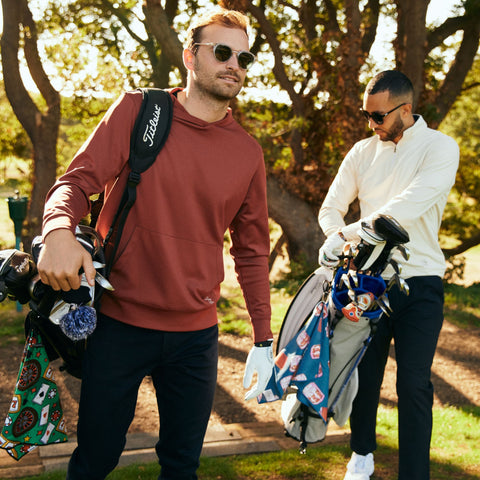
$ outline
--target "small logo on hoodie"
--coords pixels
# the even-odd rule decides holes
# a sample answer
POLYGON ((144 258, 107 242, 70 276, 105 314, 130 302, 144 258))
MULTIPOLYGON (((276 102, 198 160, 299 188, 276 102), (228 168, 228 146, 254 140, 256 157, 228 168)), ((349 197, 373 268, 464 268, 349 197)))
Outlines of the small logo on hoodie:
POLYGON ((150 148, 153 144, 160 116, 161 109, 159 105, 155 104, 152 118, 149 121, 145 130, 143 137, 144 142, 149 144, 150 148))

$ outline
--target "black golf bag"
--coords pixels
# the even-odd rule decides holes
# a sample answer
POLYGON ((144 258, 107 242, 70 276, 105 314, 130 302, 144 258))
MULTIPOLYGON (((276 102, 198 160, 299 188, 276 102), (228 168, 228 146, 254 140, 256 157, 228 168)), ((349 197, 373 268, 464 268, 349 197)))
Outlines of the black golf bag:
MULTIPOLYGON (((29 335, 32 329, 40 331, 50 361, 61 358, 64 362, 61 368, 77 378, 81 378, 81 365, 87 337, 91 334, 96 324, 96 314, 92 305, 95 299, 95 287, 90 287, 83 278, 79 290, 64 292, 54 290, 40 281, 36 267, 42 246, 41 237, 36 237, 32 243, 32 255, 15 249, 0 251, 0 302, 7 298, 24 304, 28 303, 30 308, 25 319, 25 335, 29 335)), ((99 275, 103 274, 105 262, 99 236, 92 227, 78 226, 76 232, 76 238, 92 256, 99 275)))

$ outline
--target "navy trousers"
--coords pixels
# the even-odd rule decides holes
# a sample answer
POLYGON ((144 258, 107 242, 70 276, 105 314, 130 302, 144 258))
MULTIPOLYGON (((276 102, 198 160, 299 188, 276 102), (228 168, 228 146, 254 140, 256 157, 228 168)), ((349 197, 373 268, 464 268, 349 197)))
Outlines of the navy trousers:
POLYGON ((89 339, 84 361, 77 435, 78 445, 70 460, 67 476, 67 480, 102 480, 114 469, 125 446, 127 430, 133 420, 139 387, 144 377, 150 375, 155 386, 160 420, 159 441, 155 447, 161 467, 160 480, 195 480, 205 433, 212 408, 217 376, 218 344, 218 329, 216 325, 205 330, 189 332, 168 332, 136 328, 100 314, 96 330, 89 339))
POLYGON ((389 317, 382 315, 376 334, 359 366, 359 390, 354 402, 350 419, 351 433, 351 449, 362 456, 374 451, 377 445, 375 432, 377 411, 382 381, 392 339, 394 340, 395 356, 397 368, 397 390, 399 423, 398 427, 399 443, 399 480, 429 480, 429 457, 432 426, 433 387, 431 381, 431 367, 439 335, 443 321, 443 286, 441 278, 434 276, 412 277, 407 280, 410 290, 410 295, 406 296, 395 287, 389 291, 389 300, 394 312, 389 317))

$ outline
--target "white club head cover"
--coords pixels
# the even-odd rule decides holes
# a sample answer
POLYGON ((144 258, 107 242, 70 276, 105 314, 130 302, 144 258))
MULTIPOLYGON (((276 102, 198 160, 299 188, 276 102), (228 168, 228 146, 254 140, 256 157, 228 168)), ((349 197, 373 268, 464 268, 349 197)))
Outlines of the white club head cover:
POLYGON ((243 381, 244 388, 249 388, 255 371, 257 374, 257 382, 245 395, 245 400, 247 401, 260 395, 265 389, 272 375, 274 366, 273 351, 272 345, 268 346, 254 347, 249 352, 246 363, 243 381))
POLYGON ((362 267, 362 270, 367 270, 372 266, 375 261, 380 255, 386 244, 385 240, 377 234, 374 231, 369 225, 362 225, 363 228, 357 232, 360 237, 364 242, 375 246, 370 256, 362 267))
POLYGON ((331 235, 327 238, 322 246, 319 251, 319 264, 329 268, 335 267, 339 262, 339 256, 342 252, 344 246, 346 242, 338 232, 331 235))

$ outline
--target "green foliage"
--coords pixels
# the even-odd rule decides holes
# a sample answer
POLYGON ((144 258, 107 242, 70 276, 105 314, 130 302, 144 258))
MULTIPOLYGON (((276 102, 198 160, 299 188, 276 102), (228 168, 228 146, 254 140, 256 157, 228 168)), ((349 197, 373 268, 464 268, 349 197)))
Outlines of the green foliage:
POLYGON ((58 175, 62 174, 79 148, 85 141, 92 132, 113 101, 111 98, 94 98, 64 97, 62 100, 62 118, 58 143, 57 150, 58 175))
POLYGON ((292 154, 289 139, 290 134, 294 125, 294 119, 291 118, 291 111, 289 107, 283 104, 262 100, 257 102, 247 101, 239 106, 246 118, 245 127, 262 145, 267 169, 274 171, 285 170, 291 166, 292 158, 292 154))
POLYGON ((466 262, 465 256, 461 255, 457 255, 447 259, 446 264, 447 267, 445 272, 444 279, 445 283, 454 283, 458 280, 463 280, 465 275, 465 260, 466 262))
POLYGON ((148 76, 151 69, 146 51, 136 42, 132 42, 130 36, 123 27, 123 23, 141 25, 138 17, 140 6, 137 2, 128 1, 108 2, 78 0, 69 2, 51 2, 46 8, 39 24, 44 33, 49 36, 57 36, 69 45, 69 55, 66 55, 62 43, 52 42, 45 46, 45 53, 63 84, 61 88, 64 92, 82 92, 89 95, 97 93, 117 96, 121 90, 138 83, 140 79, 148 76))
POLYGON ((27 159, 31 158, 32 154, 32 150, 31 143, 28 136, 12 111, 11 106, 7 98, 4 90, 3 81, 0 81, 0 122, 2 126, 0 130, 0 167, 6 168, 12 157, 27 159))
POLYGON ((24 321, 26 314, 25 308, 20 312, 16 312, 16 303, 6 299, 3 303, 0 303, 0 348, 10 344, 24 344, 25 342, 24 321))
POLYGON ((294 295, 301 285, 312 272, 307 263, 300 261, 290 260, 289 266, 290 270, 278 280, 273 283, 273 288, 281 290, 285 292, 290 295, 294 295))
POLYGON ((453 192, 445 211, 442 230, 458 239, 458 243, 477 232, 480 221, 480 89, 478 82, 480 71, 480 57, 478 57, 465 81, 462 95, 455 103, 440 126, 440 130, 456 139, 460 149, 460 163, 453 192))
MULTIPOLYGON (((252 336, 252 331, 251 323, 245 307, 245 304, 241 290, 239 286, 229 287, 226 286, 222 288, 222 296, 217 304, 220 331, 224 333, 229 333, 244 336, 252 336)), ((285 290, 277 289, 272 289, 271 294, 272 314, 271 327, 274 334, 277 334, 280 330, 285 313, 291 300, 291 296, 285 290)))

